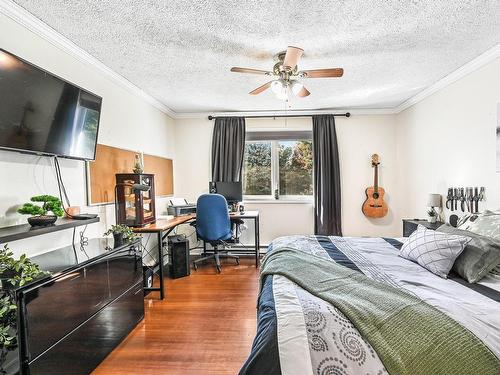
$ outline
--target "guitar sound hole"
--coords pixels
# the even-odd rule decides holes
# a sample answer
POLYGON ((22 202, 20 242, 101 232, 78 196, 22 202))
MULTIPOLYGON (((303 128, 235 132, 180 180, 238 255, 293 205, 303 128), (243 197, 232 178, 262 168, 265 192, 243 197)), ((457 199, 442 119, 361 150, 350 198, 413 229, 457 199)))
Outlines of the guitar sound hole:
POLYGON ((374 199, 378 199, 379 197, 379 193, 373 193, 373 197, 374 199))

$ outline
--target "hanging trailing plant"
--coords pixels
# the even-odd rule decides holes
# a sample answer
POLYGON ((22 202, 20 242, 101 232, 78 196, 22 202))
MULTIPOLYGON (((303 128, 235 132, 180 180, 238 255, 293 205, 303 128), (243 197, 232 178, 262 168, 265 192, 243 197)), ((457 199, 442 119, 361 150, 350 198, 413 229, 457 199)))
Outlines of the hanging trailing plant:
POLYGON ((8 352, 17 348, 17 310, 14 289, 22 286, 34 280, 47 274, 46 272, 40 271, 39 267, 23 254, 19 259, 15 259, 11 250, 5 245, 0 251, 0 365, 0 374, 5 370, 2 367, 8 352))

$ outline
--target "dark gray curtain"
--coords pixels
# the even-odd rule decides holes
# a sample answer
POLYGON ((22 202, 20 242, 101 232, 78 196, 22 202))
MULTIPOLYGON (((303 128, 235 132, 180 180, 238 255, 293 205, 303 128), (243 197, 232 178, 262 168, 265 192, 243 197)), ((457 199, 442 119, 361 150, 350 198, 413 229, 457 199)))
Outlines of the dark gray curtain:
POLYGON ((315 234, 324 235, 342 235, 341 224, 341 194, 340 171, 335 123, 335 119, 333 115, 315 115, 313 118, 313 150, 314 176, 315 224, 315 234))
POLYGON ((245 118, 241 117, 225 117, 215 119, 215 123, 212 142, 212 181, 232 182, 236 182, 240 181, 244 154, 245 138, 245 118))

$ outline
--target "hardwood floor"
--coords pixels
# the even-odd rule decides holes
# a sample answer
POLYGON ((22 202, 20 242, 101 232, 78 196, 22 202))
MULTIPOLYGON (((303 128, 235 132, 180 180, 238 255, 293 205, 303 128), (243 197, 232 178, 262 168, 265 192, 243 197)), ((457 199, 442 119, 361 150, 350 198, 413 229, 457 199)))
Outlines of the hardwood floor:
MULTIPOLYGON (((256 302, 258 291, 258 270, 255 266, 253 258, 242 258, 239 266, 234 265, 234 260, 223 260, 222 274, 216 274, 215 267, 211 264, 205 264, 199 267, 197 271, 191 271, 191 276, 174 280, 166 278, 166 298, 162 301, 148 297, 145 300, 145 319, 135 329, 105 360, 93 373, 94 375, 117 374, 236 374, 249 354, 256 329, 256 302)), ((151 297, 157 297, 156 291, 151 297)))

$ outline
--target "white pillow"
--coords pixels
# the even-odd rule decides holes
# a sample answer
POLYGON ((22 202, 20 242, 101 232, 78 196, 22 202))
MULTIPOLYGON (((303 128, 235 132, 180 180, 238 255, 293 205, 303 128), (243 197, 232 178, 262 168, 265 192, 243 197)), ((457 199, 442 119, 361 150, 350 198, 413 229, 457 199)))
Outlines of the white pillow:
POLYGON ((403 244, 399 256, 416 262, 438 276, 446 279, 457 257, 460 255, 471 238, 458 235, 451 235, 431 230, 419 225, 416 231, 411 234, 406 242, 403 244))

